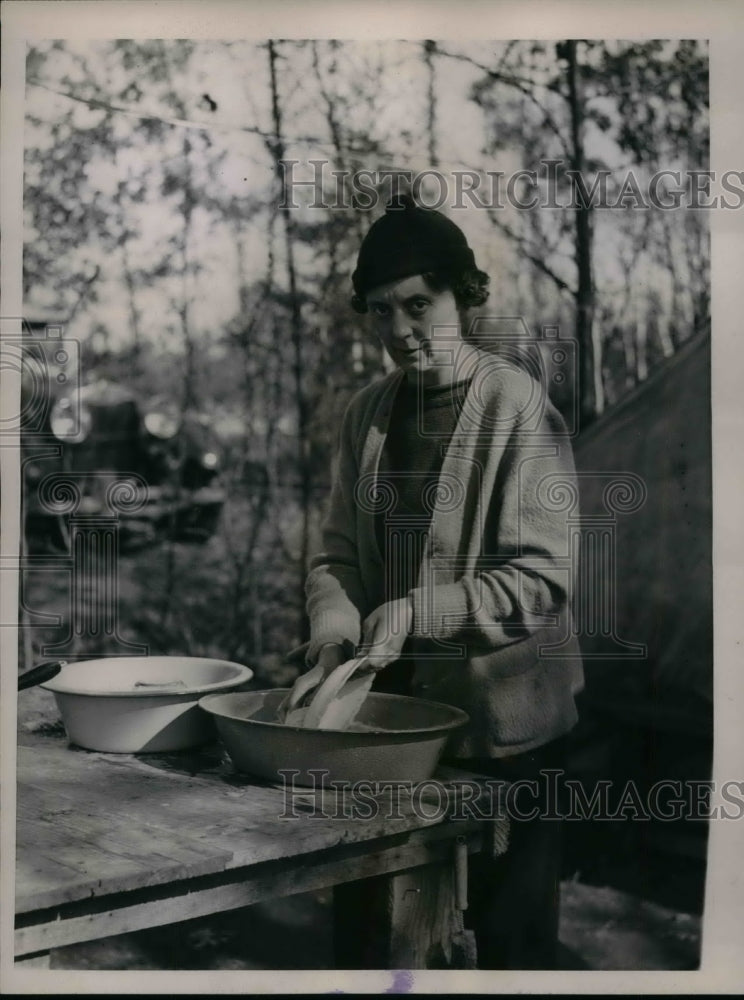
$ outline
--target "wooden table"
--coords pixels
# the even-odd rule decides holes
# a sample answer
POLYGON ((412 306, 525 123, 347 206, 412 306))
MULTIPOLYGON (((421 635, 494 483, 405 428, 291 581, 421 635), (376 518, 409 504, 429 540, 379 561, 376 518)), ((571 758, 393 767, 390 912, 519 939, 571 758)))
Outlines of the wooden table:
MULTIPOLYGON (((374 922, 357 912, 356 936, 367 927, 367 940, 356 939, 356 955, 350 954, 348 934, 337 936, 337 964, 344 968, 411 968, 444 967, 458 962, 458 935, 462 936, 462 900, 455 877, 468 853, 486 848, 496 855, 506 849, 507 819, 449 818, 434 807, 410 809, 410 797, 397 810, 381 809, 381 815, 366 819, 344 816, 336 797, 327 794, 294 798, 280 787, 262 784, 235 772, 219 746, 179 754, 130 756, 90 752, 71 747, 62 735, 22 735, 18 751, 16 906, 16 961, 40 962, 54 948, 236 909, 268 899, 333 886, 347 915, 356 890, 363 890, 365 900, 375 897, 374 922)), ((451 781, 458 773, 444 770, 436 776, 451 781)))

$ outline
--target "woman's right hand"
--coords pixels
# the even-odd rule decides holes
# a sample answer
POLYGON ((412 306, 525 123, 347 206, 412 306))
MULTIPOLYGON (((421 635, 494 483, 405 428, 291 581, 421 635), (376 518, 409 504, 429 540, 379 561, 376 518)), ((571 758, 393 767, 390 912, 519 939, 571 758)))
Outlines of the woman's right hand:
POLYGON ((316 663, 322 670, 324 677, 328 677, 337 667, 352 657, 354 651, 350 654, 345 644, 335 643, 327 643, 321 647, 316 663))

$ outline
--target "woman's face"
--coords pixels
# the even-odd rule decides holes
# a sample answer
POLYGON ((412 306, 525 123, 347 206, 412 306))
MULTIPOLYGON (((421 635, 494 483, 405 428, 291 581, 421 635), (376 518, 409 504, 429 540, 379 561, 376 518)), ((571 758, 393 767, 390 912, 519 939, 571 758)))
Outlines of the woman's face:
POLYGON ((427 381, 443 384, 453 380, 455 353, 462 341, 459 312, 452 290, 433 291, 420 274, 375 288, 367 294, 366 301, 375 332, 392 360, 410 378, 423 377, 427 381))

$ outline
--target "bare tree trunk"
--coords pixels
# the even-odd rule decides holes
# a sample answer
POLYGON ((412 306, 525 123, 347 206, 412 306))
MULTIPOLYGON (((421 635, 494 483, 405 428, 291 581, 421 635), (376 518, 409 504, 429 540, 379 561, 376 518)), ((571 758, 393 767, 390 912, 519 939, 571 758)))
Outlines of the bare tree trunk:
POLYGON ((699 212, 687 212, 684 220, 685 236, 685 252, 690 283, 689 292, 691 307, 691 325, 684 337, 692 336, 701 329, 710 310, 707 269, 702 249, 704 237, 703 229, 705 213, 699 212))
POLYGON ((640 383, 644 381, 648 374, 648 338, 647 315, 640 303, 636 301, 633 306, 636 346, 636 381, 640 383))
POLYGON ((135 376, 140 375, 141 350, 142 346, 140 328, 140 315, 136 299, 136 286, 133 275, 129 247, 129 240, 130 234, 127 228, 127 214, 123 205, 126 186, 125 181, 119 181, 115 201, 118 217, 118 225, 121 232, 120 245, 122 260, 122 275, 126 290, 130 324, 132 336, 131 365, 135 376))
MULTIPOLYGON (((338 365, 339 351, 343 351, 348 359, 342 379, 344 385, 354 377, 350 374, 374 369, 384 371, 385 355, 384 349, 378 339, 367 336, 360 324, 339 323, 332 315, 329 319, 327 351, 334 351, 335 364, 330 367, 333 372, 341 370, 338 365)), ((325 116, 332 144, 335 164, 343 178, 350 174, 350 162, 344 142, 343 130, 339 120, 339 105, 335 96, 329 89, 321 71, 319 43, 314 40, 311 44, 313 69, 325 107, 325 116)), ((347 252, 338 242, 338 228, 330 223, 327 228, 327 248, 329 263, 323 289, 324 295, 330 292, 337 295, 341 287, 341 265, 347 252)), ((348 218, 349 232, 356 235, 357 245, 361 245, 365 232, 363 213, 339 207, 332 209, 333 214, 343 211, 348 218)), ((347 287, 347 294, 351 295, 350 283, 347 287)))
POLYGON ((190 157, 191 147, 188 131, 185 131, 183 149, 186 172, 183 207, 184 222, 180 245, 182 263, 183 291, 179 314, 184 342, 185 356, 185 367, 182 406, 184 412, 196 403, 196 353, 190 327, 190 310, 191 288, 190 261, 189 257, 191 224, 195 202, 192 182, 190 157))
POLYGON ((269 141, 282 197, 279 209, 283 223, 286 263, 290 296, 290 329, 293 360, 292 369, 297 411, 297 453, 299 480, 299 502, 302 521, 299 564, 298 595, 300 606, 300 639, 305 639, 309 632, 309 623, 305 607, 305 581, 309 554, 310 508, 312 492, 308 434, 309 416, 304 377, 303 324, 298 294, 297 275, 294 256, 295 231, 294 222, 284 188, 285 180, 282 162, 285 158, 285 144, 283 136, 283 125, 277 78, 277 51, 274 41, 268 41, 267 46, 269 61, 273 130, 273 138, 269 141))
MULTIPOLYGON (((575 258, 577 269, 576 312, 576 332, 581 356, 580 371, 580 411, 582 428, 587 426, 603 408, 603 397, 601 375, 601 349, 593 330, 594 310, 594 293, 592 271, 592 231, 591 206, 579 198, 576 210, 576 241, 575 258)), ((584 168, 583 132, 584 116, 577 60, 577 41, 569 40, 564 44, 568 66, 567 76, 571 125, 571 165, 576 177, 581 176, 584 168)))
POLYGON ((622 336, 625 366, 624 389, 627 391, 633 388, 636 383, 637 365, 636 360, 637 346, 634 337, 632 328, 628 326, 627 317, 627 312, 621 327, 622 336))
POLYGON ((244 277, 246 273, 245 256, 238 219, 234 221, 239 277, 239 306, 241 320, 241 344, 244 370, 243 389, 243 406, 246 417, 245 433, 241 446, 239 468, 246 469, 248 461, 263 462, 267 474, 253 485, 249 530, 229 541, 235 575, 227 598, 231 611, 225 642, 228 657, 234 659, 241 655, 244 632, 241 626, 244 616, 244 602, 247 592, 252 620, 253 655, 259 663, 263 648, 262 623, 262 594, 258 585, 257 552, 271 502, 275 495, 275 482, 269 471, 279 402, 272 394, 272 388, 267 377, 263 388, 265 395, 257 400, 256 371, 263 371, 265 375, 271 374, 271 363, 276 353, 258 341, 267 316, 265 307, 274 285, 274 226, 276 215, 272 211, 268 221, 266 270, 259 301, 252 302, 244 277), (259 458, 256 454, 255 431, 257 412, 260 407, 266 424, 259 458))
POLYGON ((670 275, 672 286, 672 298, 669 321, 670 329, 670 337, 675 351, 684 339, 682 328, 686 325, 683 302, 686 290, 680 277, 677 265, 673 231, 667 212, 660 212, 663 231, 663 252, 664 260, 670 275))
POLYGON ((135 294, 136 289, 131 269, 131 264, 128 247, 128 241, 125 235, 122 242, 122 268, 124 281, 127 293, 132 339, 131 363, 135 377, 140 373, 142 341, 140 331, 140 317, 135 294))
MULTIPOLYGON (((186 172, 185 176, 182 207, 183 221, 178 248, 180 252, 181 264, 182 294, 176 308, 180 321, 183 340, 185 364, 180 406, 182 416, 197 403, 196 385, 197 363, 196 346, 191 332, 190 319, 190 306, 192 291, 192 280, 190 258, 191 226, 196 199, 194 195, 190 160, 191 144, 187 130, 183 140, 183 153, 186 172)), ((175 541, 177 529, 177 512, 180 505, 182 489, 180 475, 184 443, 179 439, 176 444, 179 449, 179 461, 173 464, 169 483, 173 507, 169 519, 168 531, 165 546, 165 575, 159 627, 164 631, 171 616, 176 587, 176 575, 177 565, 175 541)))
POLYGON ((436 105, 434 56, 437 50, 436 41, 426 39, 423 43, 423 56, 427 71, 427 131, 429 163, 431 167, 435 168, 439 166, 436 138, 436 105))

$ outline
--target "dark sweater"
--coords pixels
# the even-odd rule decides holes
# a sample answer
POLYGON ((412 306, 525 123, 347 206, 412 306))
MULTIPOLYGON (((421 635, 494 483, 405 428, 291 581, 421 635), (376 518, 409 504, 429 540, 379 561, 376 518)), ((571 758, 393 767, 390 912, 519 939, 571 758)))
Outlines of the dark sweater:
MULTIPOLYGON (((421 386, 403 379, 396 395, 390 418, 390 429, 380 459, 378 485, 391 499, 377 515, 375 521, 377 541, 385 568, 385 600, 390 601, 403 597, 417 584, 433 510, 432 491, 436 488, 444 456, 455 429, 470 380, 439 386, 421 386)), ((389 693, 409 694, 413 671, 412 647, 409 639, 404 646, 402 658, 383 669, 375 679, 372 689, 389 693)))
POLYGON ((419 568, 434 506, 433 499, 445 453, 452 437, 470 382, 469 378, 453 384, 420 387, 403 379, 394 403, 390 419, 390 428, 381 457, 378 482, 392 502, 377 514, 375 525, 378 545, 386 567, 386 600, 394 600, 404 596, 417 584, 419 568))

